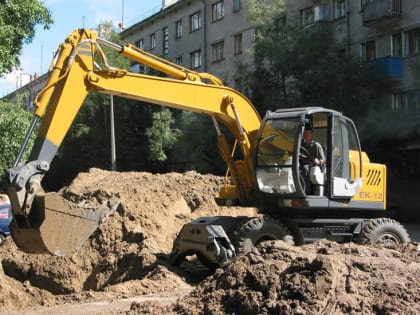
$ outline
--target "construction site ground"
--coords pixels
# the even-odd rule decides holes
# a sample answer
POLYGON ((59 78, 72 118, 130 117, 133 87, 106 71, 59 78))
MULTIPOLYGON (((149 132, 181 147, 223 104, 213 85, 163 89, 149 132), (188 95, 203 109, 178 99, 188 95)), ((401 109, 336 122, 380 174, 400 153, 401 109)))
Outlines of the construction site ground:
POLYGON ((60 192, 66 199, 98 206, 117 198, 121 203, 81 247, 70 256, 60 257, 43 254, 27 254, 18 249, 10 237, 0 249, 0 314, 235 314, 420 314, 420 244, 413 242, 389 248, 352 243, 340 244, 325 240, 302 246, 292 246, 281 241, 267 241, 247 255, 239 256, 221 268, 212 271, 203 266, 193 257, 189 257, 178 267, 172 267, 168 260, 173 241, 184 224, 198 217, 219 215, 246 216, 257 216, 256 208, 219 206, 214 199, 224 178, 192 172, 182 173, 155 174, 140 172, 112 172, 93 168, 85 173, 80 173, 68 187, 64 187, 60 192))

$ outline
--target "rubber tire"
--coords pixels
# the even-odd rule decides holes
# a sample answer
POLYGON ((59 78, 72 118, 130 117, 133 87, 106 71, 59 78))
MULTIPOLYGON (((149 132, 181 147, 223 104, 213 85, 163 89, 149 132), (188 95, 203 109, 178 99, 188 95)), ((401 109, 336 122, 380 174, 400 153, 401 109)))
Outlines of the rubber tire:
POLYGON ((293 237, 287 227, 278 221, 268 216, 263 217, 258 217, 248 218, 242 221, 235 229, 233 233, 233 244, 237 254, 245 254, 252 251, 253 246, 254 247, 263 241, 270 240, 282 240, 294 246, 293 237))
POLYGON ((409 236, 406 230, 399 222, 389 218, 376 218, 371 220, 366 224, 362 227, 361 231, 356 240, 357 243, 362 244, 366 244, 370 243, 373 244, 380 243, 386 245, 396 245, 408 242, 410 242, 409 236))
POLYGON ((2 234, 0 234, 0 246, 2 246, 4 244, 5 240, 5 236, 2 234))

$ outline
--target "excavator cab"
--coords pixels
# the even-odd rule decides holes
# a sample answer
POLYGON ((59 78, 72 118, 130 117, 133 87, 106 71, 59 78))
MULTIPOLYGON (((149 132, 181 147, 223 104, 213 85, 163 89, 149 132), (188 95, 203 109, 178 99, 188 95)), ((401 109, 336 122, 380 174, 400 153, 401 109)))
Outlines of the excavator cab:
POLYGON ((266 196, 274 196, 279 199, 282 206, 295 206, 300 203, 291 204, 291 200, 306 199, 306 205, 328 207, 336 200, 347 202, 356 196, 362 186, 362 154, 356 130, 353 122, 338 112, 324 108, 312 107, 281 110, 267 113, 263 121, 257 142, 256 153, 256 183, 258 190, 266 196), (311 129, 313 146, 317 145, 317 150, 310 152, 303 146, 304 132, 309 128, 311 129), (321 151, 322 155, 317 157, 318 163, 314 163, 316 151, 321 151))

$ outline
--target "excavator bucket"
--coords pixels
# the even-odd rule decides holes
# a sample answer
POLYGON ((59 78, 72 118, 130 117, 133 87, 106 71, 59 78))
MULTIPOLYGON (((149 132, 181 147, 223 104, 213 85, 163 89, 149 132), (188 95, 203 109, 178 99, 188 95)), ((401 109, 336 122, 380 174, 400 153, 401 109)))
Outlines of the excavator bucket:
POLYGON ((10 226, 11 234, 17 246, 24 251, 28 253, 48 253, 59 256, 65 256, 69 255, 80 247, 98 227, 101 221, 107 217, 115 210, 119 203, 114 201, 112 207, 104 206, 97 208, 90 208, 77 205, 65 199, 57 193, 47 193, 35 197, 28 220, 30 227, 21 227, 25 224, 21 224, 15 217, 10 226))

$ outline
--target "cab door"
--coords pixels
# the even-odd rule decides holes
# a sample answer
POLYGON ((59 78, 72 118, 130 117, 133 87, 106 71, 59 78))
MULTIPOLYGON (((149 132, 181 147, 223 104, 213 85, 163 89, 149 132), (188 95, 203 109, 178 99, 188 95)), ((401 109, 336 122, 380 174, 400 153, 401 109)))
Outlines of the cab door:
POLYGON ((331 116, 330 127, 331 125, 330 141, 331 145, 329 155, 331 161, 329 174, 331 175, 330 186, 331 198, 336 199, 350 199, 354 197, 360 189, 362 185, 361 153, 360 144, 355 127, 352 121, 342 116, 335 114, 331 116))

